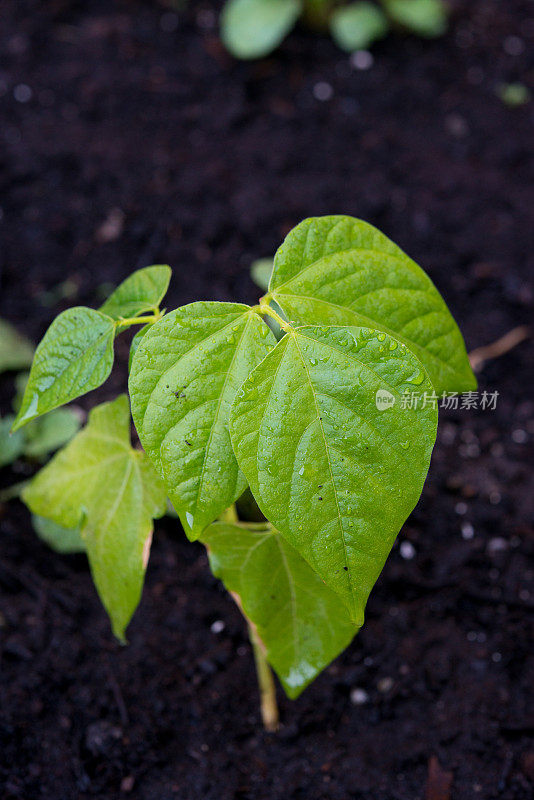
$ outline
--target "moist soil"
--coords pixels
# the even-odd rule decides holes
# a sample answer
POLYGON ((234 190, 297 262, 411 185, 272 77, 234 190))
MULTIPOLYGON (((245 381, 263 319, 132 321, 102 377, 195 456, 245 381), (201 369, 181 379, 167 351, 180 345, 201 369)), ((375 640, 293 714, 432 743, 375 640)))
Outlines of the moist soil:
MULTIPOLYGON (((247 274, 251 260, 272 254, 291 226, 310 214, 348 213, 375 223, 426 268, 461 325, 470 351, 532 320, 532 103, 515 109, 503 104, 496 91, 500 83, 533 81, 534 7, 525 0, 454 0, 449 34, 436 42, 392 35, 356 66, 326 38, 297 29, 274 56, 256 63, 237 63, 221 48, 216 29, 217 3, 189 3, 6 0, 0 3, 0 314, 37 342, 54 315, 71 304, 99 305, 106 290, 139 266, 168 262, 174 269, 168 307, 200 299, 255 301, 258 295, 247 274)), ((283 725, 274 737, 261 731, 252 654, 238 609, 209 570, 203 546, 188 543, 175 520, 158 521, 142 602, 129 629, 129 647, 117 645, 95 592, 84 556, 58 556, 36 539, 26 509, 16 501, 0 507, 1 674, 0 795, 4 800, 79 800, 129 797, 150 800, 456 800, 532 798, 534 773, 532 612, 534 604, 531 455, 534 409, 531 345, 527 340, 480 371, 480 391, 499 392, 496 410, 442 411, 439 439, 422 499, 399 538, 413 547, 395 547, 369 601, 365 626, 350 647, 293 703, 278 691, 283 725)), ((101 391, 79 401, 85 409, 125 388, 128 340, 117 340, 117 374, 101 391)), ((2 487, 28 476, 36 467, 20 463, 0 473, 2 487)), ((0 386, 2 413, 8 412, 14 379, 5 375, 0 386)))

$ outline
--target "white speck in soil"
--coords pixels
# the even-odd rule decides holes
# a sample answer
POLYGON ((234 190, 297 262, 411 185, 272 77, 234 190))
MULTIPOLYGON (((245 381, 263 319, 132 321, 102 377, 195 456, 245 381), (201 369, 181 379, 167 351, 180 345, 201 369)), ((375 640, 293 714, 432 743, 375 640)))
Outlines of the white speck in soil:
POLYGON ((351 703, 358 706, 363 705, 368 702, 369 696, 367 692, 363 689, 358 687, 351 690, 350 697, 351 703))
POLYGON ((413 545, 408 541, 403 541, 400 545, 400 553, 402 558, 406 560, 411 560, 416 556, 416 551, 413 545))

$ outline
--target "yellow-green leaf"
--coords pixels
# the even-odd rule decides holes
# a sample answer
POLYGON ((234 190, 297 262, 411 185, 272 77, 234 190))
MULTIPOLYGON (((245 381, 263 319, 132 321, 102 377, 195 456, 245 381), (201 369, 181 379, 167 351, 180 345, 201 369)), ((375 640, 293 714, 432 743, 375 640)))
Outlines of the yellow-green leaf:
POLYGON ((349 644, 358 629, 341 606, 337 595, 327 586, 288 542, 275 530, 268 525, 262 530, 251 530, 238 524, 214 523, 203 533, 202 540, 207 545, 211 570, 235 596, 248 619, 255 625, 259 636, 266 647, 268 661, 277 673, 288 696, 294 698, 349 644))
POLYGON ((136 317, 146 312, 156 310, 167 291, 171 276, 171 268, 166 265, 156 265, 137 270, 133 273, 120 284, 100 308, 101 312, 116 320, 136 317))
POLYGON ((345 216, 327 216, 304 220, 290 232, 276 254, 269 292, 290 320, 303 324, 358 325, 378 329, 401 340, 415 353, 427 370, 437 392, 450 391, 460 392, 476 389, 476 380, 470 366, 462 336, 444 301, 428 276, 400 248, 374 227, 360 220, 345 216))
POLYGON ((113 364, 113 347, 115 324, 111 318, 98 311, 84 307, 74 307, 60 314, 51 325, 36 350, 24 396, 12 430, 20 428, 31 420, 100 386, 107 379, 113 364))
POLYGON ((140 342, 132 362, 129 384, 133 418, 142 444, 163 478, 170 498, 188 535, 193 540, 230 505, 236 500, 246 487, 246 482, 238 467, 228 434, 228 417, 230 406, 241 383, 276 343, 274 336, 259 316, 249 306, 233 303, 199 302, 175 310, 150 327, 140 342))
POLYGON ((130 416, 127 396, 122 395, 114 401, 97 406, 90 414, 87 426, 41 470, 21 495, 33 514, 45 517, 68 529, 80 528, 99 595, 111 619, 114 632, 121 640, 140 598, 152 538, 153 518, 164 515, 166 504, 165 489, 144 452, 132 448, 130 441, 130 416))
POLYGON ((343 599, 354 623, 362 625, 366 601, 401 527, 419 499, 430 461, 437 425, 437 411, 431 405, 409 408, 403 393, 416 390, 431 396, 432 386, 418 359, 400 342, 380 331, 351 327, 304 327, 288 333, 246 380, 233 405, 230 420, 232 442, 239 464, 263 513, 319 575, 343 599))

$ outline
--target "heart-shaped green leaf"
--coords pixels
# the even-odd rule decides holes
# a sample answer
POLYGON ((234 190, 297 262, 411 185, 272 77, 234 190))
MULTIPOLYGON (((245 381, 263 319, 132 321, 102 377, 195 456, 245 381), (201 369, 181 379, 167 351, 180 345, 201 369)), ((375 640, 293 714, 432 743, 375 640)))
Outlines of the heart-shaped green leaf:
POLYGON ((246 380, 233 405, 230 421, 231 438, 240 466, 263 513, 331 588, 342 597, 354 622, 361 626, 367 599, 403 523, 418 501, 428 469, 437 428, 437 411, 431 406, 410 408, 403 394, 415 390, 432 395, 432 385, 416 357, 401 343, 381 332, 352 327, 304 327, 289 332, 246 380))
POLYGON ((131 447, 128 397, 122 395, 114 401, 97 406, 90 414, 87 426, 41 470, 21 496, 33 514, 46 517, 64 528, 73 529, 80 527, 97 590, 110 617, 115 635, 121 639, 140 598, 151 543, 153 518, 164 515, 167 497, 161 482, 145 454, 131 447))
POLYGON ((63 312, 52 323, 36 350, 27 385, 13 428, 17 430, 31 420, 90 391, 103 383, 110 373, 113 363, 114 321, 100 312, 86 307, 74 307, 63 312))
POLYGON ((401 340, 414 352, 426 368, 437 392, 450 391, 462 392, 475 389, 477 384, 469 363, 461 333, 439 293, 422 269, 376 228, 362 221, 346 216, 329 216, 307 219, 293 229, 277 252, 269 292, 290 319, 302 324, 360 325, 378 329, 401 340))
POLYGON ((294 698, 348 645, 358 630, 339 603, 338 596, 327 586, 288 542, 270 527, 260 530, 251 530, 238 524, 214 523, 203 533, 202 540, 207 546, 212 571, 235 597, 247 617, 256 627, 259 636, 266 648, 268 661, 277 673, 288 696, 294 698))
POLYGON ((180 308, 164 317, 150 328, 143 337, 133 358, 129 384, 133 418, 142 444, 163 478, 171 501, 179 514, 187 534, 194 539, 230 505, 236 500, 246 487, 246 482, 238 467, 228 434, 228 418, 230 406, 241 383, 275 344, 276 340, 261 318, 248 306, 234 303, 200 302, 180 308))
POLYGON ((0 373, 5 371, 14 370, 20 370, 24 369, 30 365, 32 361, 34 349, 33 345, 23 336, 17 332, 15 328, 5 321, 0 318, 0 373))
POLYGON ((120 284, 100 308, 101 312, 116 320, 135 317, 158 308, 160 303, 167 291, 171 276, 171 268, 166 265, 156 265, 137 270, 120 284))
POLYGON ((238 58, 245 59, 258 58, 268 54, 277 47, 293 27, 300 13, 302 6, 300 0, 229 0, 224 7, 221 17, 221 34, 223 41, 230 52, 238 58))

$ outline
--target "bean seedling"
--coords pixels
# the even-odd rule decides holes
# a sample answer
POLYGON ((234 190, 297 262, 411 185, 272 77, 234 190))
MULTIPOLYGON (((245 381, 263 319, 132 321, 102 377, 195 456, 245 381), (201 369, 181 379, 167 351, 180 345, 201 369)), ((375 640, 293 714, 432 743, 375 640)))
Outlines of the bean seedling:
POLYGON ((188 537, 207 546, 211 568, 232 594, 248 622, 261 691, 263 720, 268 729, 276 729, 277 715, 272 666, 290 698, 295 698, 348 645, 363 623, 366 601, 403 524, 419 499, 428 469, 437 429, 436 402, 411 405, 403 400, 415 392, 434 399, 441 393, 473 390, 476 386, 459 329, 430 278, 402 250, 370 224, 343 215, 306 219, 291 231, 275 255, 267 293, 253 306, 230 302, 195 302, 165 314, 160 308, 170 280, 170 268, 158 265, 137 271, 123 282, 99 310, 82 307, 66 310, 55 319, 37 349, 14 430, 102 384, 113 367, 115 337, 133 326, 141 326, 132 343, 129 376, 130 411, 144 452, 131 446, 129 401, 125 394, 92 409, 88 423, 35 477, 21 496, 32 512, 82 539, 96 586, 120 641, 139 601, 151 545, 153 519, 163 515, 169 497, 188 537), (235 502, 250 491, 263 516, 254 522, 238 519, 235 502))
POLYGON ((224 43, 230 52, 238 58, 251 59, 263 57, 273 51, 293 28, 299 19, 310 28, 320 32, 329 30, 339 47, 349 52, 368 48, 376 41, 386 36, 391 28, 399 28, 423 37, 434 37, 442 35, 447 27, 447 10, 442 0, 361 0, 349 3, 340 3, 335 0, 228 0, 221 17, 221 32, 224 43))

